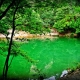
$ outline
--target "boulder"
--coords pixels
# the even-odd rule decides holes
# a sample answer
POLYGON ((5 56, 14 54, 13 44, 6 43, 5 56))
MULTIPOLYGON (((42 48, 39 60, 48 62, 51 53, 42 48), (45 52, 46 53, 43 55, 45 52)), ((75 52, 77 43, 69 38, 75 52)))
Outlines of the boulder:
POLYGON ((6 36, 0 33, 0 38, 4 38, 5 40, 6 36))
POLYGON ((67 75, 68 73, 68 71, 66 70, 64 70, 61 75, 60 77, 63 77, 67 75))
POLYGON ((60 34, 56 33, 50 33, 50 36, 58 36, 60 34))
POLYGON ((52 77, 45 79, 42 80, 56 80, 54 75, 53 77, 52 75, 52 77))

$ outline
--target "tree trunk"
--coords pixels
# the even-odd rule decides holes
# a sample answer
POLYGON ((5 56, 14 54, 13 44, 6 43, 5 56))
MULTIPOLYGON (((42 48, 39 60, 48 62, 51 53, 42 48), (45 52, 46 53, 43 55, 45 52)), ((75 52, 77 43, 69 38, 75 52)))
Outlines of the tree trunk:
POLYGON ((18 8, 19 3, 18 3, 15 9, 13 16, 13 25, 12 30, 13 28, 12 33, 9 45, 8 51, 8 55, 7 55, 4 67, 3 72, 3 80, 6 80, 7 78, 7 74, 9 66, 9 58, 11 53, 11 49, 12 45, 13 37, 15 29, 15 15, 18 8))

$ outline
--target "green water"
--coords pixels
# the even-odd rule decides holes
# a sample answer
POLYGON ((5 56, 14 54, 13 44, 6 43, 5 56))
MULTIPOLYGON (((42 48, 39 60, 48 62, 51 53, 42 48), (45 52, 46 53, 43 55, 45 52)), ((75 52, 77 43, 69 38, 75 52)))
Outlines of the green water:
MULTIPOLYGON (((31 66, 36 67, 34 68, 40 70, 40 74, 45 74, 46 77, 53 76, 51 75, 59 74, 65 69, 71 68, 75 68, 80 61, 80 41, 79 39, 71 38, 56 38, 58 39, 48 40, 50 39, 42 40, 30 40, 30 41, 26 43, 22 43, 20 47, 23 51, 27 52, 27 55, 31 57, 34 60, 38 62, 36 63, 31 63, 27 61, 24 57, 20 56, 20 55, 14 58, 10 67, 9 68, 8 75, 12 77, 20 77, 18 78, 23 77, 29 77, 31 75, 37 74, 38 72, 39 71, 35 71, 31 69, 33 67, 31 66)), ((5 57, 2 55, 0 55, 0 75, 2 74, 3 64, 4 66, 5 57)), ((4 44, 0 43, 0 46, 3 46, 1 45, 5 46, 4 44)), ((12 57, 11 55, 10 59, 12 57)), ((1 49, 0 52, 1 54, 1 49)), ((5 51, 4 52, 5 54, 5 51)))

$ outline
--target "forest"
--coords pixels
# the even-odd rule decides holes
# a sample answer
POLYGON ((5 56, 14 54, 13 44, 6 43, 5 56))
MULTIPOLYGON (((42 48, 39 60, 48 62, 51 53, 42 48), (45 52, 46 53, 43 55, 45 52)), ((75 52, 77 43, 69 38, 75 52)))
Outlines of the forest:
MULTIPOLYGON (((51 31, 51 29, 56 29, 58 33, 63 35, 68 33, 72 33, 69 35, 72 36, 76 34, 77 35, 76 38, 80 38, 80 1, 78 0, 0 0, 0 33, 4 34, 6 36, 7 42, 6 44, 9 45, 4 47, 6 48, 2 48, 0 45, 0 49, 4 49, 2 51, 6 50, 8 54, 7 55, 4 66, 2 76, 3 76, 2 78, 3 80, 7 80, 7 75, 9 67, 9 61, 10 55, 13 55, 13 57, 19 54, 16 53, 20 53, 20 55, 26 58, 29 62, 33 63, 36 61, 34 60, 28 56, 25 55, 26 52, 24 52, 19 49, 16 50, 18 43, 15 43, 13 40, 13 38, 15 30, 18 30, 28 32, 32 34, 41 34, 50 33, 51 31), (10 29, 11 29, 12 29, 12 34, 10 40, 7 39, 8 32, 6 31, 10 29)), ((0 54, 2 54, 1 52, 0 54)))
POLYGON ((6 33, 6 30, 10 28, 12 28, 13 18, 13 14, 16 7, 17 7, 17 10, 15 14, 15 23, 16 29, 20 30, 29 31, 31 33, 39 33, 39 34, 47 31, 48 33, 50 30, 50 28, 55 28, 57 29, 59 33, 67 33, 69 31, 73 33, 75 33, 80 34, 80 11, 79 0, 73 0, 67 1, 69 0, 62 1, 64 0, 60 0, 52 1, 54 0, 47 1, 49 0, 37 1, 18 1, 14 2, 16 1, 11 2, 6 0, 1 1, 0 18, 1 19, 0 24, 1 28, 0 26, 0 32, 2 33, 6 33), (11 5, 9 4, 13 4, 13 6, 11 5))

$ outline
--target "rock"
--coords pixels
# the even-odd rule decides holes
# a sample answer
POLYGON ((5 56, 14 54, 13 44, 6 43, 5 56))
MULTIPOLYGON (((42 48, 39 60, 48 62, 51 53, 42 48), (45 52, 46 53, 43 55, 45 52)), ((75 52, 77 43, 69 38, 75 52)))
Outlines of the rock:
POLYGON ((12 33, 12 29, 7 30, 8 33, 11 34, 12 33))
POLYGON ((42 80, 56 80, 54 75, 53 77, 52 75, 52 77, 45 79, 42 80))
POLYGON ((47 36, 50 36, 50 33, 46 33, 47 36))
POLYGON ((0 38, 6 38, 6 36, 0 33, 0 38))
POLYGON ((6 40, 6 36, 0 33, 0 40, 4 40, 5 41, 6 40))
POLYGON ((52 61, 48 63, 45 67, 46 70, 51 68, 53 64, 53 61, 52 61))
POLYGON ((36 65, 31 65, 30 72, 30 74, 34 75, 39 73, 39 70, 36 65))
POLYGON ((61 75, 60 77, 63 77, 67 75, 68 73, 68 71, 66 70, 64 70, 61 75))
POLYGON ((40 37, 40 34, 36 34, 37 37, 40 37))
POLYGON ((80 69, 75 69, 77 70, 72 70, 65 76, 58 79, 60 80, 80 80, 80 69))
MULTIPOLYGON (((42 33, 41 35, 39 34, 31 34, 28 32, 15 30, 13 38, 13 40, 18 41, 19 40, 20 41, 24 41, 25 40, 26 41, 28 39, 38 38, 42 39, 49 38, 56 36, 58 36, 58 32, 57 31, 52 29, 51 33, 42 33)), ((12 30, 13 29, 10 29, 6 31, 9 33, 7 37, 10 39, 11 38, 12 30)))
POLYGON ((56 33, 50 33, 51 36, 58 36, 60 34, 56 33))
POLYGON ((9 40, 11 38, 11 34, 10 34, 7 36, 9 40))

